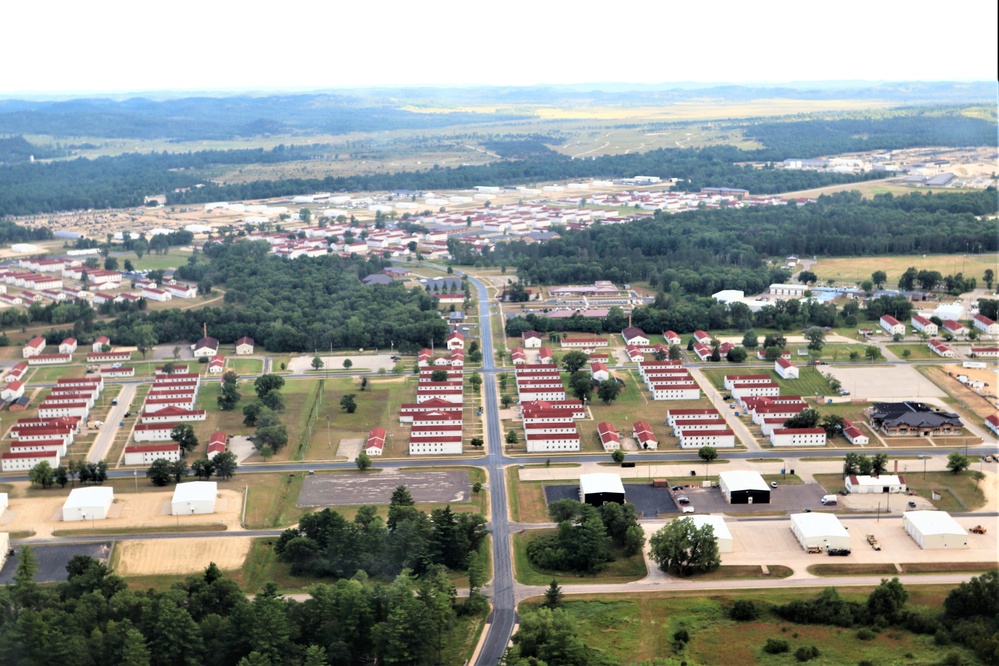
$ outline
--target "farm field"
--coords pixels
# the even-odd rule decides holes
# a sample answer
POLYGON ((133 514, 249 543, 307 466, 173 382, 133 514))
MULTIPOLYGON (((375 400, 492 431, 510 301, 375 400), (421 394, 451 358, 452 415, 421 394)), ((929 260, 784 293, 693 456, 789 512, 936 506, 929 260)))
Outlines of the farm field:
MULTIPOLYGON (((967 276, 974 276, 980 280, 985 270, 990 268, 994 270, 999 260, 999 254, 975 254, 917 255, 821 258, 810 268, 823 282, 831 278, 839 281, 858 282, 868 279, 874 271, 884 270, 888 279, 888 284, 894 286, 901 275, 908 267, 915 267, 919 270, 939 271, 943 275, 954 274, 960 272, 967 276)), ((846 189, 860 189, 861 185, 873 186, 872 182, 861 184, 854 184, 846 189)), ((907 187, 904 191, 912 191, 907 187)))
MULTIPOLYGON (((941 663, 950 654, 956 654, 961 663, 976 663, 970 650, 954 645, 939 646, 931 635, 917 635, 903 630, 883 632, 873 640, 863 641, 856 636, 858 630, 820 625, 802 625, 784 621, 768 610, 769 605, 816 598, 819 590, 783 590, 776 592, 717 593, 708 595, 677 592, 622 596, 611 600, 606 597, 580 595, 567 597, 564 607, 578 634, 585 642, 613 663, 632 664, 669 655, 703 665, 770 663, 795 663, 792 654, 799 646, 816 645, 821 656, 813 663, 826 664, 856 663, 858 653, 873 663, 905 663, 906 654, 919 655, 919 663, 941 663), (729 618, 728 611, 737 599, 752 600, 765 609, 760 618, 749 622, 736 622, 729 618), (780 638, 790 642, 790 654, 773 657, 761 651, 767 638, 780 638), (672 637, 679 629, 686 629, 691 639, 677 654, 672 637)), ((938 613, 950 588, 939 586, 910 586, 907 607, 938 613)), ((840 597, 864 603, 871 588, 840 588, 840 597)), ((521 604, 521 613, 533 606, 533 602, 521 604)))

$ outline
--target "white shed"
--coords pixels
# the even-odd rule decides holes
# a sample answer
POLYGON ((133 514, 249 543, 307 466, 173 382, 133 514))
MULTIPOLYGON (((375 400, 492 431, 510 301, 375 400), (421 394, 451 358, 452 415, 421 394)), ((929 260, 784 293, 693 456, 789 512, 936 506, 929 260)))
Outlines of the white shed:
POLYGON ((700 528, 706 525, 710 525, 713 529, 716 541, 718 545, 719 553, 733 553, 733 538, 730 531, 727 526, 723 517, 719 515, 713 515, 695 514, 690 516, 696 527, 700 528))
POLYGON ((0 569, 2 569, 5 563, 10 547, 9 533, 5 532, 0 532, 0 569))
POLYGON ((197 481, 178 484, 175 489, 171 504, 172 515, 178 516, 183 515, 210 514, 214 513, 217 494, 217 482, 207 481, 197 481))
POLYGON ((71 492, 63 506, 62 513, 64 521, 101 520, 106 519, 114 498, 113 487, 96 487, 76 488, 71 492))
POLYGON ((922 510, 920 511, 908 511, 903 513, 903 527, 922 549, 963 549, 968 548, 968 534, 946 511, 922 510))
POLYGON ((791 529, 804 549, 818 547, 824 550, 829 548, 842 549, 851 549, 850 534, 835 515, 828 513, 811 512, 807 513, 790 514, 791 529))

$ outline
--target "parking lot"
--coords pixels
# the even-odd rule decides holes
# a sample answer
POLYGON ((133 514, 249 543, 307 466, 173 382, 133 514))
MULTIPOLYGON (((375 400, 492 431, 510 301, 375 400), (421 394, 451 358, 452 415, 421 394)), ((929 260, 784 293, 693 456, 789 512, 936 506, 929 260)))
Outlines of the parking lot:
POLYGON ((394 489, 403 484, 417 503, 457 503, 470 501, 471 487, 468 471, 461 470, 425 472, 397 472, 387 469, 377 473, 355 474, 323 474, 306 476, 297 503, 297 507, 321 507, 389 504, 394 489))
MULTIPOLYGON (((685 486, 674 494, 686 496, 695 513, 708 514, 747 514, 778 511, 797 512, 821 508, 820 498, 826 493, 819 484, 781 485, 771 491, 771 504, 733 505, 728 503, 719 488, 704 488, 695 485, 685 486)), ((656 488, 648 483, 638 484, 624 484, 627 502, 635 505, 640 517, 651 519, 663 515, 679 514, 680 510, 669 488, 656 488)), ((543 487, 547 503, 563 499, 579 499, 579 485, 553 485, 543 487)))
MULTIPOLYGON (((83 555, 107 563, 113 543, 109 542, 57 545, 42 545, 31 547, 37 561, 37 570, 34 579, 37 583, 45 583, 62 582, 66 580, 68 575, 66 569, 68 563, 75 555, 83 555)), ((8 557, 0 573, 0 584, 6 584, 11 583, 20 559, 21 547, 14 547, 15 554, 8 557)))

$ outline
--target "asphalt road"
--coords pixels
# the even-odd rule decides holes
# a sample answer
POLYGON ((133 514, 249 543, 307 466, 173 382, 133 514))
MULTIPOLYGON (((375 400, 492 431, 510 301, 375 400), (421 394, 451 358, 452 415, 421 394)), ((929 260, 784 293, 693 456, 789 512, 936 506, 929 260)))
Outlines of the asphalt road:
MULTIPOLYGON (((112 407, 107 417, 88 453, 87 462, 96 463, 106 458, 107 453, 111 447, 119 430, 125 414, 129 409, 137 390, 137 384, 127 384, 122 386, 118 398, 118 404, 112 407)), ((114 390, 113 386, 105 385, 105 391, 114 390)))

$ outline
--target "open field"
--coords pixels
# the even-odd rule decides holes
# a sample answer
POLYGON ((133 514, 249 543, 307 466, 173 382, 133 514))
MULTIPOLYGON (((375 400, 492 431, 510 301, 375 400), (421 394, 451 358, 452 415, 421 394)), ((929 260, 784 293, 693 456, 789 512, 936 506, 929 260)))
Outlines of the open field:
POLYGON ((534 539, 546 534, 553 534, 556 529, 535 529, 513 534, 513 541, 515 576, 519 582, 530 585, 546 585, 556 579, 560 585, 613 583, 624 583, 644 578, 648 573, 643 555, 639 554, 625 558, 619 548, 612 546, 612 554, 615 559, 600 572, 590 575, 542 570, 534 566, 530 561, 527 554, 527 546, 534 539))
POLYGON ((769 374, 773 380, 780 386, 782 395, 799 395, 803 397, 832 395, 833 393, 827 379, 822 374, 819 369, 812 367, 799 367, 799 379, 786 380, 781 378, 772 370, 755 368, 751 369, 729 367, 705 368, 702 371, 712 384, 722 392, 726 391, 723 387, 725 375, 732 375, 769 374))
POLYGON ((241 569, 250 550, 251 538, 193 538, 123 541, 117 545, 115 556, 116 563, 115 568, 120 575, 189 574, 203 570, 212 561, 223 571, 241 569))
MULTIPOLYGON (((907 268, 915 267, 919 270, 939 271, 943 275, 962 273, 967 276, 974 276, 980 280, 985 270, 991 267, 994 271, 999 259, 999 254, 946 254, 944 255, 918 255, 822 258, 810 268, 823 282, 829 279, 835 279, 839 281, 858 282, 869 278, 874 271, 881 270, 885 271, 889 285, 895 285, 898 279, 907 268)), ((874 182, 853 184, 845 189, 860 189, 861 185, 873 186, 874 182)), ((912 191, 909 187, 904 190, 912 191)))
POLYGON ((229 357, 227 360, 227 370, 234 370, 239 376, 258 375, 263 372, 264 360, 256 358, 239 358, 229 357))
MULTIPOLYGON (((869 642, 856 638, 856 630, 818 625, 801 625, 783 621, 768 609, 772 605, 816 598, 819 589, 740 593, 690 594, 675 591, 640 595, 625 595, 614 599, 584 595, 568 597, 564 607, 571 618, 577 633, 589 645, 615 663, 632 664, 644 660, 669 656, 701 664, 795 664, 792 654, 800 645, 817 645, 821 655, 815 664, 853 664, 859 654, 873 663, 907 663, 905 655, 919 655, 919 663, 940 663, 952 652, 975 664, 971 651, 952 645, 938 646, 931 635, 919 635, 900 630, 888 630, 869 642), (729 619, 728 612, 736 599, 751 599, 765 610, 757 621, 737 622, 729 619), (791 644, 791 653, 776 657, 764 654, 761 648, 768 638, 783 638, 791 644), (690 641, 679 653, 674 651, 673 634, 681 628, 688 630, 690 641)), ((910 587, 907 607, 938 613, 949 588, 945 587, 910 587)), ((863 603, 870 588, 839 589, 842 598, 863 603)), ((533 604, 526 603, 521 608, 522 613, 533 604)))
POLYGON ((914 343, 909 344, 891 344, 887 345, 887 349, 893 354, 901 359, 906 358, 909 360, 930 360, 943 359, 939 356, 930 350, 926 344, 914 343), (906 351, 910 354, 908 357, 903 356, 906 351))

